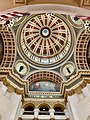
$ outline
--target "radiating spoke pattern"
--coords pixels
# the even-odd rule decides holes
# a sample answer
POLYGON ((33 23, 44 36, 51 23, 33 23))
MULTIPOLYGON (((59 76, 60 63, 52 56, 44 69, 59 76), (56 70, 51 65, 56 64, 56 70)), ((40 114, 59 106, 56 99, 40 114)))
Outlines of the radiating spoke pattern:
POLYGON ((62 21, 64 20, 62 19, 55 14, 52 16, 46 15, 48 14, 42 13, 44 14, 38 14, 30 18, 26 24, 24 26, 22 30, 21 37, 21 45, 24 52, 30 59, 35 61, 36 62, 45 64, 52 63, 56 62, 56 61, 61 59, 65 56, 68 51, 70 47, 71 42, 71 38, 70 31, 66 23, 66 22, 62 21))

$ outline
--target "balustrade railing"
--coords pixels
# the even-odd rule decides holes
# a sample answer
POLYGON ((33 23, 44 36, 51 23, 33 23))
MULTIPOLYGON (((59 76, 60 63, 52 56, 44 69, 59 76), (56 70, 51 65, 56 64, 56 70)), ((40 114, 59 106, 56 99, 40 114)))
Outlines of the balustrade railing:
POLYGON ((34 115, 34 111, 24 111, 23 115, 34 115))
MULTIPOLYGON (((24 111, 23 115, 34 115, 34 111, 24 111)), ((50 115, 49 111, 41 111, 40 110, 39 115, 50 115)), ((54 115, 65 115, 65 113, 64 112, 60 112, 56 111, 55 110, 54 115)))
POLYGON ((54 111, 54 115, 65 115, 65 113, 64 112, 60 112, 56 111, 55 113, 54 111))
POLYGON ((40 110, 39 115, 50 115, 48 111, 41 111, 40 110))

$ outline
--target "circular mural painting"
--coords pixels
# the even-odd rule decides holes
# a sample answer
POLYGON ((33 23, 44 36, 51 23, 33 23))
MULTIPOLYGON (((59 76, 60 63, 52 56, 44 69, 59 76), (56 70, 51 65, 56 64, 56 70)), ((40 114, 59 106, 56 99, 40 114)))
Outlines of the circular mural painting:
POLYGON ((16 71, 20 74, 22 75, 26 75, 28 73, 29 69, 28 65, 24 62, 19 60, 19 61, 16 62, 15 67, 16 71))
POLYGON ((20 26, 19 29, 18 33, 20 34, 19 39, 17 34, 18 44, 18 48, 20 52, 20 53, 23 57, 27 59, 28 62, 33 64, 33 63, 38 65, 38 66, 42 67, 42 65, 45 67, 54 66, 56 63, 57 65, 59 60, 60 62, 59 64, 63 62, 67 57, 70 53, 71 52, 74 41, 74 37, 73 36, 74 34, 73 29, 70 25, 69 27, 69 23, 65 17, 60 15, 54 14, 53 16, 49 16, 49 15, 42 13, 44 14, 39 14, 33 15, 28 17, 26 21, 24 21, 23 25, 20 26), (72 36, 73 37, 73 41, 72 38, 72 36), (47 65, 49 66, 46 66, 47 65))

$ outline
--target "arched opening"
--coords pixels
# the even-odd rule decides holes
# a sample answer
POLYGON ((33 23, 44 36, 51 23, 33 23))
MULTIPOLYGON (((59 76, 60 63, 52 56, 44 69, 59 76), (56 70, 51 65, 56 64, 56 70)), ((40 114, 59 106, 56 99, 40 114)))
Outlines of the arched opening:
POLYGON ((49 106, 46 104, 42 104, 39 109, 40 111, 39 110, 39 115, 49 115, 49 106))
POLYGON ((34 115, 34 111, 35 107, 33 104, 29 104, 25 106, 23 115, 34 115))
POLYGON ((64 111, 63 108, 59 107, 55 107, 54 109, 55 111, 59 111, 63 112, 64 111))
MULTIPOLYGON (((87 62, 90 69, 90 39, 88 44, 87 51, 87 62)), ((90 37, 89 36, 89 38, 90 38, 90 37)))
POLYGON ((27 107, 23 110, 28 111, 33 111, 34 109, 34 107, 30 106, 27 107))
POLYGON ((4 50, 3 39, 0 33, 0 65, 2 62, 3 57, 4 53, 4 50))
POLYGON ((64 111, 64 107, 61 105, 58 104, 54 106, 54 111, 55 109, 54 115, 65 115, 64 111))

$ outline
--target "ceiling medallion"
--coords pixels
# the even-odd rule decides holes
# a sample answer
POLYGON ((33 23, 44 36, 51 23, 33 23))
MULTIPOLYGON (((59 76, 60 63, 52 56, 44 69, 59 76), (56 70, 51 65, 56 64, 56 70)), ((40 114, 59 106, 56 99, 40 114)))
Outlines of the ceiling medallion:
POLYGON ((74 31, 71 25, 69 25, 69 23, 67 19, 63 16, 61 15, 55 14, 52 16, 50 16, 44 13, 40 14, 37 14, 29 16, 23 23, 19 28, 17 34, 18 46, 18 50, 20 54, 23 58, 27 60, 27 62, 38 67, 48 68, 50 67, 54 67, 54 66, 62 64, 67 58, 72 51, 73 46, 75 39, 74 35, 74 31), (19 34, 21 35, 18 35, 19 34))
POLYGON ((63 65, 60 70, 61 74, 64 76, 69 76, 73 74, 75 70, 75 66, 73 62, 69 61, 63 65))
POLYGON ((26 75, 29 71, 29 69, 28 65, 24 62, 20 60, 18 60, 15 65, 15 68, 18 74, 22 75, 26 75))

